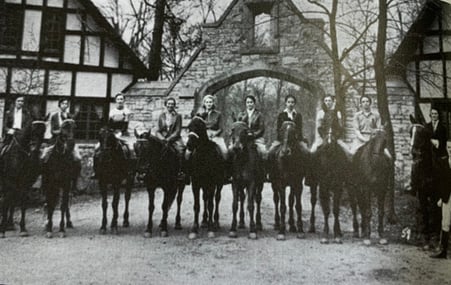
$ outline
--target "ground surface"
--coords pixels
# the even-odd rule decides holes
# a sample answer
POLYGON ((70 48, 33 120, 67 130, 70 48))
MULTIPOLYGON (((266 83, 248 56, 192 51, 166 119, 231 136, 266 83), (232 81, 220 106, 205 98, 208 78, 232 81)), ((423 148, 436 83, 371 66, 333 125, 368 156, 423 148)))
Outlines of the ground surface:
MULTIPOLYGON (((361 241, 352 238, 349 211, 345 206, 342 211, 344 243, 323 245, 319 241, 319 233, 307 235, 306 239, 300 240, 293 234, 288 234, 286 241, 277 241, 273 225, 273 205, 270 184, 265 184, 262 208, 264 229, 257 240, 248 240, 247 229, 240 230, 238 239, 232 239, 227 236, 231 220, 231 188, 227 185, 223 190, 221 209, 221 229, 213 239, 208 239, 206 231, 202 228, 200 238, 193 240, 188 240, 188 229, 192 222, 192 195, 190 187, 185 188, 182 222, 184 229, 180 231, 173 230, 175 207, 171 209, 169 238, 158 237, 158 228, 154 226, 154 236, 148 240, 142 236, 147 220, 147 192, 136 190, 132 194, 130 219, 131 227, 126 229, 121 228, 119 235, 98 235, 101 218, 100 198, 96 197, 78 197, 71 207, 75 229, 69 230, 66 238, 44 238, 43 226, 45 221, 42 209, 28 209, 28 230, 32 236, 20 239, 17 232, 8 232, 5 239, 0 240, 0 284, 293 284, 451 284, 451 260, 431 260, 427 253, 398 239, 403 225, 411 222, 405 219, 396 226, 387 226, 391 243, 386 246, 375 245, 365 247, 361 241)), ((310 191, 304 191, 303 200, 305 230, 310 213, 310 191)), ((163 192, 158 191, 154 221, 157 226, 161 215, 160 204, 163 192)), ((317 232, 321 232, 323 223, 320 207, 316 206, 317 232)), ((409 203, 403 203, 403 207, 397 211, 401 215, 410 215, 409 203)))

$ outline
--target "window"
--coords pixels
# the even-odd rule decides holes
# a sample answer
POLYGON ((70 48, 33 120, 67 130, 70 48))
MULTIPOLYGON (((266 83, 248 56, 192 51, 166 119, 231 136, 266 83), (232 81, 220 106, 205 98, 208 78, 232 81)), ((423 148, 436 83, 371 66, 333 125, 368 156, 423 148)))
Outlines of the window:
POLYGON ((76 139, 83 139, 92 140, 97 139, 98 132, 102 126, 103 122, 103 115, 106 107, 105 103, 99 103, 92 100, 84 100, 82 101, 78 100, 74 105, 74 119, 76 122, 76 127, 74 135, 76 139))
POLYGON ((21 42, 23 26, 23 11, 20 6, 0 4, 0 50, 10 50, 15 51, 20 50, 21 46, 21 42))
POLYGON ((45 10, 43 16, 42 32, 41 51, 46 53, 61 54, 63 49, 64 39, 64 34, 63 36, 64 28, 64 14, 63 14, 57 10, 45 10))

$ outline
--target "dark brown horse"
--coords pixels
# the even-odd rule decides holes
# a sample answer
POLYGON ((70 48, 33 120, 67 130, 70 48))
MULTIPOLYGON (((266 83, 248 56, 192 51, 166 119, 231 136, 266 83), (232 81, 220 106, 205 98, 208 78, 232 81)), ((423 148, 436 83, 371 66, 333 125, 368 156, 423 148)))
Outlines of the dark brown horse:
POLYGON ((193 118, 188 126, 189 134, 188 133, 187 149, 190 154, 189 164, 190 166, 190 173, 194 198, 194 221, 189 238, 193 239, 197 237, 199 227, 200 195, 200 190, 202 188, 204 204, 204 216, 203 218, 206 222, 208 230, 208 237, 214 237, 214 231, 219 228, 219 206, 224 178, 224 169, 225 163, 216 143, 208 139, 205 121, 201 118, 197 116, 193 118))
POLYGON ((297 238, 304 238, 304 233, 302 219, 302 203, 301 199, 303 188, 302 182, 305 175, 307 158, 307 153, 303 152, 296 134, 296 125, 292 122, 284 122, 279 131, 283 140, 280 145, 275 148, 269 155, 270 174, 274 196, 275 214, 275 226, 279 233, 277 237, 278 240, 284 240, 286 231, 285 225, 286 203, 286 188, 290 186, 289 205, 289 222, 290 232, 298 232, 297 238), (294 208, 294 204, 296 204, 297 223, 295 225, 294 208), (279 213, 279 205, 280 207, 280 216, 279 213))
MULTIPOLYGON (((358 149, 353 157, 352 162, 353 177, 352 181, 355 187, 350 187, 351 195, 351 207, 356 207, 352 204, 357 201, 360 211, 362 219, 361 224, 362 236, 366 245, 370 245, 372 206, 371 199, 373 195, 376 197, 378 210, 378 227, 379 243, 383 245, 387 244, 387 240, 384 237, 384 217, 385 211, 384 207, 387 194, 391 194, 390 181, 394 175, 390 175, 393 171, 393 164, 390 157, 385 152, 387 141, 386 132, 383 130, 378 130, 370 140, 358 149)), ((354 233, 358 233, 358 226, 354 221, 354 233)))
POLYGON ((344 183, 351 174, 347 165, 347 158, 345 153, 341 146, 337 143, 337 139, 332 130, 329 130, 324 139, 322 144, 313 156, 314 160, 313 162, 315 175, 319 186, 319 197, 324 216, 324 228, 323 235, 321 239, 321 243, 329 243, 329 217, 331 210, 330 203, 332 197, 333 203, 334 227, 334 242, 338 243, 342 243, 342 235, 339 218, 340 208, 340 203, 344 187, 344 183))
POLYGON ((45 191, 47 207, 47 219, 46 230, 48 239, 52 237, 53 217, 53 213, 55 209, 60 191, 62 195, 60 204, 61 216, 59 232, 61 237, 65 237, 65 226, 70 227, 72 224, 70 220, 69 207, 69 197, 70 191, 74 186, 74 177, 77 177, 79 173, 79 162, 74 159, 74 136, 75 121, 71 119, 63 120, 60 134, 56 137, 54 145, 48 151, 50 152, 44 158, 42 172, 42 187, 45 191))
POLYGON ((25 224, 25 218, 28 194, 28 190, 36 180, 40 171, 40 147, 42 143, 45 131, 45 122, 41 121, 35 121, 23 129, 15 132, 9 145, 3 154, 2 159, 0 172, 2 182, 3 202, 1 206, 2 212, 2 221, 0 227, 0 231, 1 237, 5 237, 6 228, 8 217, 8 212, 16 206, 21 206, 20 236, 29 236, 25 224))
POLYGON ((237 237, 237 222, 238 200, 241 204, 240 217, 240 227, 244 227, 244 212, 243 208, 246 195, 243 189, 246 189, 247 195, 247 207, 249 212, 250 224, 250 228, 249 239, 257 239, 257 231, 262 230, 261 217, 261 204, 264 179, 264 173, 263 160, 261 156, 258 152, 253 138, 248 136, 248 127, 246 123, 242 122, 235 122, 232 127, 232 133, 231 138, 233 146, 229 151, 229 158, 231 161, 232 173, 233 207, 233 218, 229 237, 237 237), (255 213, 255 203, 257 207, 255 213))
MULTIPOLYGON (((178 166, 178 160, 176 150, 171 147, 165 142, 147 132, 140 134, 135 131, 135 135, 137 140, 134 146, 135 152, 137 156, 137 171, 140 179, 144 181, 146 185, 149 197, 148 214, 148 222, 144 236, 148 238, 152 236, 154 204, 155 192, 157 188, 161 188, 164 193, 162 208, 163 213, 159 227, 161 236, 165 238, 168 234, 167 223, 168 213, 178 191, 179 187, 185 187, 183 183, 177 180, 178 166)), ((183 193, 183 188, 180 192, 183 193)), ((178 221, 180 220, 178 215, 178 221)))
POLYGON ((102 205, 103 215, 100 233, 105 235, 107 223, 107 211, 108 203, 107 198, 108 188, 109 184, 113 190, 113 200, 112 202, 113 216, 111 223, 111 231, 116 234, 118 230, 117 219, 118 221, 118 206, 119 202, 121 185, 125 180, 125 207, 123 217, 123 227, 129 227, 129 202, 131 195, 132 188, 134 180, 135 168, 130 153, 127 146, 119 141, 115 135, 114 131, 108 128, 102 128, 99 133, 99 138, 100 146, 99 150, 95 155, 95 172, 99 182, 99 186, 102 198, 102 205))
POLYGON ((417 196, 419 203, 419 214, 416 215, 417 219, 417 227, 419 232, 426 242, 429 242, 432 235, 437 234, 440 230, 441 211, 436 204, 440 197, 440 192, 449 187, 449 180, 448 167, 440 162, 433 152, 433 146, 431 142, 432 132, 422 124, 417 123, 417 121, 411 116, 412 125, 411 132, 411 152, 413 159, 411 180, 412 192, 417 196))

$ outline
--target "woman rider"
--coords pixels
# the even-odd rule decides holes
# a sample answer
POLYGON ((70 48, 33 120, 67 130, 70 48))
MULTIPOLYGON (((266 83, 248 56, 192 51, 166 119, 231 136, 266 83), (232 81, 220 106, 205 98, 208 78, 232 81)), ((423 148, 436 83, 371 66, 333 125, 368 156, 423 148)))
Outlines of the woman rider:
POLYGON ((204 119, 206 123, 207 133, 209 139, 216 143, 219 147, 224 160, 227 160, 227 148, 224 139, 221 135, 223 130, 222 129, 222 116, 221 112, 217 111, 214 101, 214 97, 208 93, 203 99, 203 106, 204 112, 199 115, 204 119))
POLYGON ((247 95, 245 98, 246 110, 240 113, 237 120, 246 123, 248 126, 248 136, 253 137, 258 151, 264 160, 268 159, 267 158, 267 153, 264 136, 263 138, 265 129, 264 126, 264 120, 263 116, 255 107, 256 101, 255 97, 251 95, 247 95))
POLYGON ((166 110, 161 113, 158 120, 158 128, 156 134, 157 137, 163 141, 167 142, 170 145, 176 150, 178 159, 178 163, 179 171, 177 177, 178 180, 185 180, 185 174, 183 171, 184 160, 185 146, 182 140, 181 135, 182 123, 182 119, 181 115, 176 112, 176 100, 173 98, 168 98, 165 103, 166 110))

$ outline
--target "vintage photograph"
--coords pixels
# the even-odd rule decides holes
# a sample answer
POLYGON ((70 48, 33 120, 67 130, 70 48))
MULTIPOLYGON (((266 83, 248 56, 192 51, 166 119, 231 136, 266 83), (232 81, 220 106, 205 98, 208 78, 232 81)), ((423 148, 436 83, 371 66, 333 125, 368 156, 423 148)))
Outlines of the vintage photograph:
POLYGON ((412 284, 451 284, 451 262, 448 258, 451 211, 451 0, 0 0, 0 284, 412 284))

